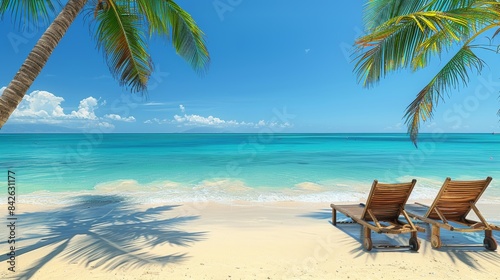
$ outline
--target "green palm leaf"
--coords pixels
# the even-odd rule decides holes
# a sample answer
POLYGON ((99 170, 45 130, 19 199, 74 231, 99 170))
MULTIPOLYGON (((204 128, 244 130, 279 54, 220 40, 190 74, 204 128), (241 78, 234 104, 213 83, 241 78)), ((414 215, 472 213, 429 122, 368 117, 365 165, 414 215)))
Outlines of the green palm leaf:
POLYGON ((433 109, 440 99, 444 99, 444 94, 448 92, 452 88, 458 88, 462 85, 466 86, 469 81, 469 76, 468 72, 472 70, 481 71, 485 63, 471 51, 469 46, 463 46, 455 55, 438 73, 431 81, 428 85, 423 88, 418 94, 416 98, 408 107, 405 114, 406 121, 405 122, 408 126, 408 132, 413 142, 416 144, 420 123, 421 121, 425 121, 432 117, 433 109))
POLYGON ((161 18, 167 18, 172 33, 171 34, 172 43, 177 53, 187 61, 193 68, 202 72, 206 71, 208 69, 209 59, 209 54, 206 45, 205 46, 204 34, 199 28, 193 18, 185 11, 172 1, 164 0, 160 1, 166 5, 166 14, 161 18))
POLYGON ((409 14, 422 10, 425 6, 429 4, 430 0, 416 0, 412 1, 400 0, 391 0, 389 1, 368 1, 366 5, 365 4, 364 20, 366 28, 370 31, 391 19, 397 16, 409 14))
POLYGON ((450 47, 459 41, 469 40, 471 36, 478 32, 480 27, 487 25, 495 24, 500 15, 498 12, 475 7, 476 8, 471 8, 457 9, 446 13, 449 17, 444 21, 436 22, 439 26, 439 30, 422 42, 420 44, 416 50, 416 54, 413 59, 412 64, 412 69, 415 70, 426 67, 433 55, 440 55, 443 50, 449 51, 450 47))
POLYGON ((370 1, 365 5, 364 14, 364 19, 367 30, 370 31, 380 25, 395 17, 412 14, 417 12, 428 11, 448 11, 473 6, 490 5, 495 1, 487 0, 414 0, 410 1, 406 0, 381 0, 377 1, 370 1))
POLYGON ((463 17, 464 11, 458 10, 451 13, 437 12, 417 12, 406 15, 394 17, 378 27, 371 33, 358 39, 355 43, 360 47, 356 50, 361 53, 354 59, 358 61, 354 67, 359 81, 365 86, 369 86, 377 82, 389 72, 411 66, 414 70, 426 66, 431 54, 439 53, 443 48, 448 48, 464 38, 469 37, 472 31, 469 25, 470 20, 479 14, 485 16, 482 22, 491 22, 499 15, 495 13, 474 13, 470 8, 463 8, 472 14, 468 17, 463 17))
POLYGON ((173 1, 169 0, 160 0, 156 1, 144 0, 124 0, 127 4, 128 8, 135 13, 144 15, 144 24, 148 30, 150 36, 157 35, 171 41, 177 53, 187 61, 196 71, 204 72, 207 70, 209 62, 209 55, 204 38, 204 34, 191 16, 173 1))
POLYGON ((360 38, 355 42, 359 46, 356 51, 360 53, 355 59, 357 62, 355 66, 355 72, 358 77, 358 81, 366 87, 370 86, 377 82, 389 72, 409 66, 418 47, 420 42, 424 41, 429 36, 422 31, 416 22, 412 20, 405 20, 395 24, 385 24, 370 34, 360 38))
POLYGON ((117 1, 108 1, 109 6, 104 9, 98 10, 95 20, 97 23, 97 28, 95 38, 99 49, 103 51, 107 62, 111 72, 119 81, 121 86, 125 86, 133 92, 146 92, 147 83, 152 71, 152 65, 150 56, 147 51, 147 45, 145 39, 146 35, 142 27, 143 23, 140 17, 134 13, 130 13, 128 7, 117 1))
POLYGON ((23 28, 31 26, 26 23, 34 23, 34 25, 44 24, 48 23, 50 17, 54 15, 56 8, 61 6, 60 0, 0 0, 0 17, 4 18, 3 17, 5 13, 10 13, 16 22, 23 28))

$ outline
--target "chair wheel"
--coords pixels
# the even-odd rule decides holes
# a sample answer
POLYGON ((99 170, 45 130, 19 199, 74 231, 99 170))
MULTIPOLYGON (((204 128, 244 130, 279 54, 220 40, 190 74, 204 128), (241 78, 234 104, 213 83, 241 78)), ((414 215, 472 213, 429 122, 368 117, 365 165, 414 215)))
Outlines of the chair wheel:
POLYGON ((497 249, 497 242, 491 237, 485 237, 483 242, 484 246, 487 250, 494 251, 497 249))
POLYGON ((432 235, 431 238, 431 245, 432 247, 437 249, 441 247, 442 246, 440 237, 436 235, 432 235))
POLYGON ((412 238, 409 239, 409 244, 410 250, 414 251, 418 251, 420 247, 420 243, 417 238, 412 237, 412 238))
POLYGON ((371 238, 364 238, 363 245, 364 247, 367 251, 371 251, 373 247, 372 241, 371 238))

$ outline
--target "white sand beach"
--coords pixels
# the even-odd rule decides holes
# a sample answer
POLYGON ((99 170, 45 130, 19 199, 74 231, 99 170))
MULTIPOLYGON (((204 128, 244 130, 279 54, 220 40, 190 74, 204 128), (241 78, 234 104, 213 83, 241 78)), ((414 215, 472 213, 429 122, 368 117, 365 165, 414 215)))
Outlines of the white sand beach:
MULTIPOLYGON (((146 206, 126 205, 112 197, 101 198, 67 206, 18 205, 16 236, 16 262, 15 273, 8 270, 9 265, 3 256, 0 278, 5 279, 426 279, 430 277, 445 279, 498 279, 500 272, 500 253, 487 251, 482 247, 444 247, 438 250, 432 249, 427 233, 418 233, 422 244, 418 253, 404 248, 374 249, 370 252, 364 251, 360 239, 360 226, 356 224, 341 224, 335 228, 331 223, 331 212, 328 204, 286 202, 278 203, 252 203, 246 202, 227 204, 203 203, 188 203, 177 205, 150 205, 146 206)), ((373 234, 374 245, 407 245, 408 237, 373 234)), ((471 242, 462 234, 442 231, 444 244, 457 243, 466 244, 471 242)), ((498 207, 494 205, 479 205, 488 220, 497 218, 498 207)), ((481 240, 482 233, 472 236, 481 240)), ((4 252, 8 245, 3 243, 4 252)), ((3 228, 2 237, 6 234, 3 228)))

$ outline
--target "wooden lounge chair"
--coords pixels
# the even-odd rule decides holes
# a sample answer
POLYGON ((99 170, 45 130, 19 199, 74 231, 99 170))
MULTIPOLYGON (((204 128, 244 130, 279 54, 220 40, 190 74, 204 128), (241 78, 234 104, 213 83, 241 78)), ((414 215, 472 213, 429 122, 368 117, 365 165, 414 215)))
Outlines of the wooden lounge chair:
POLYGON ((431 242, 432 248, 440 248, 442 245, 440 235, 440 229, 443 228, 451 231, 466 232, 485 231, 485 237, 483 243, 485 248, 493 251, 497 249, 497 244, 492 235, 492 230, 500 230, 498 226, 488 224, 478 209, 475 205, 493 178, 488 177, 484 180, 466 181, 453 181, 449 178, 447 178, 433 203, 429 206, 418 203, 411 205, 406 205, 405 208, 410 216, 432 225, 431 242), (466 218, 472 209, 481 222, 470 220, 466 218))
POLYGON ((394 234, 411 233, 411 237, 409 241, 409 246, 411 250, 418 251, 420 245, 417 236, 417 231, 426 231, 422 228, 416 227, 412 222, 403 208, 407 201, 410 194, 416 183, 415 179, 408 183, 388 184, 381 184, 376 180, 374 181, 369 195, 366 204, 344 205, 339 205, 331 204, 332 212, 332 221, 333 225, 337 226, 336 215, 336 210, 349 217, 355 222, 363 226, 363 246, 368 251, 372 250, 371 230, 379 233, 394 234), (407 222, 406 224, 399 220, 400 215, 404 216, 407 222))

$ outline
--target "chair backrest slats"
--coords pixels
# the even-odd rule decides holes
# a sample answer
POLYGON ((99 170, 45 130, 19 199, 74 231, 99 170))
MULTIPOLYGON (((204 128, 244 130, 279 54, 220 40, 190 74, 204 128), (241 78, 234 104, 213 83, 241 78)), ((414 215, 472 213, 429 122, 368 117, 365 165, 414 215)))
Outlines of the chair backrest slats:
POLYGON ((373 184, 362 215, 364 220, 371 221, 372 219, 367 211, 369 209, 379 221, 394 221, 400 216, 401 210, 407 202, 408 198, 416 183, 415 179, 408 183, 388 184, 382 184, 375 180, 373 184))
POLYGON ((488 177, 484 180, 466 181, 453 181, 449 178, 446 179, 441 189, 426 214, 426 217, 433 219, 440 219, 435 209, 437 207, 447 220, 454 221, 463 221, 471 210, 471 203, 475 204, 486 189, 493 178, 488 177))

